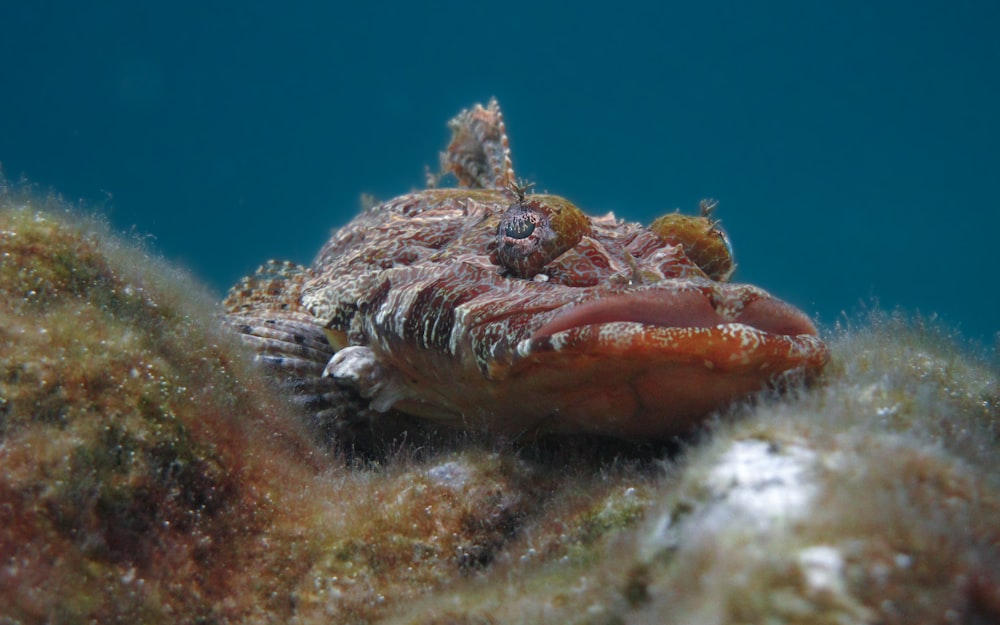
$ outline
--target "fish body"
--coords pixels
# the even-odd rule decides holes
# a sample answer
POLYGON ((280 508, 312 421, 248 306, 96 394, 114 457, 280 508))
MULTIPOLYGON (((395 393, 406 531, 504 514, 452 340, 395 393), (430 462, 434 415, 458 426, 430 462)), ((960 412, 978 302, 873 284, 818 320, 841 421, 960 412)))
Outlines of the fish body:
POLYGON ((428 189, 372 205, 332 236, 310 268, 271 262, 232 289, 226 301, 227 316, 306 408, 335 420, 357 419, 357 415, 394 412, 453 426, 512 435, 572 432, 599 434, 634 440, 660 439, 690 430, 712 411, 793 375, 815 376, 827 362, 828 351, 805 314, 756 287, 728 282, 734 266, 728 240, 711 216, 715 203, 703 202, 699 216, 668 214, 646 227, 607 216, 590 217, 562 196, 532 193, 515 179, 503 119, 496 101, 464 111, 450 123, 453 139, 441 157, 442 173, 456 177, 458 188, 437 188, 441 177, 430 177, 428 189))

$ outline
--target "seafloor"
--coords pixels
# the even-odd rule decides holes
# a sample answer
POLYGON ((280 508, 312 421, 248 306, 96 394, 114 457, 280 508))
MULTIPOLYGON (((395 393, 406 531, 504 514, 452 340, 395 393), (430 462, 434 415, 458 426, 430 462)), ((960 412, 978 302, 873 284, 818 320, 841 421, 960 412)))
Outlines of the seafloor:
POLYGON ((218 307, 198 285, 142 248, 55 200, 5 188, 0 202, 0 623, 560 623, 1000 623, 1000 422, 997 355, 977 351, 921 319, 874 313, 827 332, 833 363, 817 384, 731 408, 691 438, 669 446, 633 446, 575 439, 517 445, 443 433, 394 442, 364 456, 317 442, 220 324, 218 307))

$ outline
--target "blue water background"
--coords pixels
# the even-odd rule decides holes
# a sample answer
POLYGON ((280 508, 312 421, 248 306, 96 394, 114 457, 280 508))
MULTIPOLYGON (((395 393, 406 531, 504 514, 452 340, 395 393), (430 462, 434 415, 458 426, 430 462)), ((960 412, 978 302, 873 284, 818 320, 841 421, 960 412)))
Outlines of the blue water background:
POLYGON ((237 2, 5 2, 0 5, 0 163, 8 179, 26 179, 107 212, 116 228, 152 234, 154 248, 193 271, 219 293, 269 257, 308 263, 332 230, 356 212, 362 191, 385 199, 418 187, 449 137, 444 123, 462 108, 497 95, 505 111, 517 174, 587 210, 646 222, 675 207, 694 212, 700 197, 716 197, 740 265, 736 279, 761 285, 818 317, 825 326, 876 301, 883 307, 938 314, 969 337, 992 344, 1000 327, 996 272, 1000 209, 1000 2, 845 1, 839 2, 539 3, 281 3, 250 0, 237 2))

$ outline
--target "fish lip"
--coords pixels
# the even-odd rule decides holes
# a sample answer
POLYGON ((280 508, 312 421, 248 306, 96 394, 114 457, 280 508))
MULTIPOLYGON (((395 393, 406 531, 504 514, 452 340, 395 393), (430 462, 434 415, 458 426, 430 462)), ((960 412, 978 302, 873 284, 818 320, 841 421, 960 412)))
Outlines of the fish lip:
POLYGON ((602 367, 613 361, 615 370, 668 368, 687 367, 697 370, 714 369, 717 373, 754 371, 764 380, 780 372, 801 371, 809 380, 823 370, 830 358, 829 348, 818 335, 808 333, 793 335, 772 334, 741 323, 727 323, 709 327, 661 327, 632 322, 620 321, 572 327, 550 335, 523 339, 516 346, 510 368, 505 375, 518 375, 537 367, 602 367))
POLYGON ((653 328, 671 329, 712 328, 734 324, 747 326, 767 335, 786 336, 817 335, 816 327, 805 314, 793 306, 775 298, 758 289, 748 290, 740 296, 726 299, 711 298, 700 288, 670 290, 652 289, 627 292, 577 304, 561 311, 532 333, 530 340, 546 339, 566 330, 615 323, 636 323, 653 328))
POLYGON ((731 362, 754 360, 754 353, 767 352, 782 359, 815 361, 825 364, 829 357, 829 349, 817 334, 782 335, 769 333, 742 323, 727 323, 709 327, 664 327, 626 321, 616 321, 607 323, 578 326, 561 330, 551 335, 526 338, 517 343, 516 354, 521 358, 531 355, 538 356, 549 353, 606 355, 642 353, 644 358, 671 360, 678 356, 694 356, 700 358, 715 352, 715 356, 722 354, 731 362))

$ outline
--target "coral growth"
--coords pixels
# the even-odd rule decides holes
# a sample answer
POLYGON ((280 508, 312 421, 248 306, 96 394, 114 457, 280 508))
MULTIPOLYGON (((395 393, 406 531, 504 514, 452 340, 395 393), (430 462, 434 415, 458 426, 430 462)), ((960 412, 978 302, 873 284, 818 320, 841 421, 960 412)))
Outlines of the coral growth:
POLYGON ((919 320, 874 315, 853 327, 830 333, 833 362, 819 383, 733 407, 694 438, 669 447, 638 447, 592 439, 557 439, 524 445, 436 433, 387 445, 392 450, 361 462, 316 446, 293 407, 246 361, 239 344, 221 329, 216 308, 189 279, 94 222, 68 213, 62 203, 10 190, 0 194, 0 613, 4 623, 162 622, 425 623, 825 623, 1000 622, 1000 422, 997 366, 919 320))

